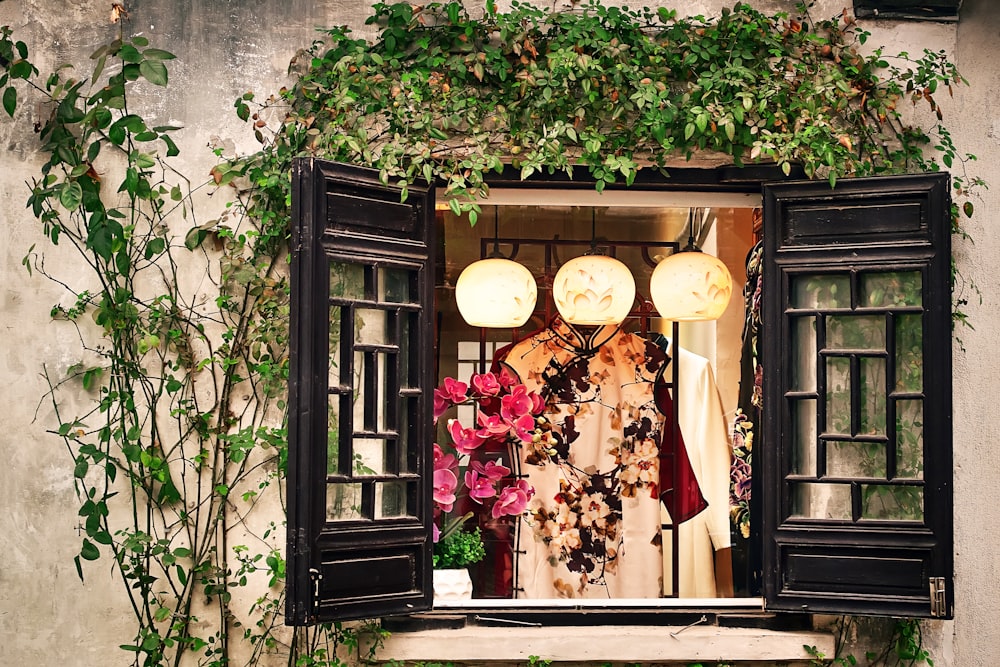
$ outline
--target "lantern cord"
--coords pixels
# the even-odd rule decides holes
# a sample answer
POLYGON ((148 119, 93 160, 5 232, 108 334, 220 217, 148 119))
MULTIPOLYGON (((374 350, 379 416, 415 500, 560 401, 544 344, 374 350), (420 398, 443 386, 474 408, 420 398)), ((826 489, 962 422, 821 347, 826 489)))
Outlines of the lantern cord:
POLYGON ((589 255, 597 254, 596 243, 596 208, 591 208, 592 217, 590 250, 589 255))
POLYGON ((499 249, 499 237, 498 228, 499 206, 494 206, 494 233, 493 250, 490 256, 492 258, 502 258, 504 257, 499 249))

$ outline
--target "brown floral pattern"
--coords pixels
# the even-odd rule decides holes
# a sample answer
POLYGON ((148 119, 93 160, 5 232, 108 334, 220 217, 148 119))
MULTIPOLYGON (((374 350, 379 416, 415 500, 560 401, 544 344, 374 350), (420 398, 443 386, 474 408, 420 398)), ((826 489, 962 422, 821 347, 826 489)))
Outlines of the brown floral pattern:
POLYGON ((537 489, 518 540, 518 586, 524 597, 658 597, 662 591, 662 564, 659 504, 659 448, 663 418, 654 401, 654 388, 668 359, 660 348, 642 338, 608 327, 581 331, 557 320, 551 327, 513 346, 502 361, 532 389, 540 392, 546 402, 545 414, 552 431, 534 447, 521 448, 519 473, 537 489))

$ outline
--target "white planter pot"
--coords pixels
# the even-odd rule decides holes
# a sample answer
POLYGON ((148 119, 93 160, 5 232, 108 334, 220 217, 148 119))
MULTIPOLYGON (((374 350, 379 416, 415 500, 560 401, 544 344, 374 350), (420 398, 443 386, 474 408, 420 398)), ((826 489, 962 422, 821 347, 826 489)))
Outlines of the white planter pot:
POLYGON ((462 600, 471 599, 473 588, 471 578, 467 569, 462 568, 458 569, 433 569, 433 576, 434 598, 436 602, 462 600))

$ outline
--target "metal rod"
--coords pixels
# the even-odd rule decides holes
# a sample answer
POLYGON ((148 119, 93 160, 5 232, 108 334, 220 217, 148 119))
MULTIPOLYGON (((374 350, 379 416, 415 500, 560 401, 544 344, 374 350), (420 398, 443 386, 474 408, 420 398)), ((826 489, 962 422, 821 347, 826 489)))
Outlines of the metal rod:
POLYGON ((681 628, 674 632, 669 633, 671 637, 676 638, 679 634, 692 627, 699 624, 704 623, 708 620, 706 615, 702 615, 701 618, 681 628))

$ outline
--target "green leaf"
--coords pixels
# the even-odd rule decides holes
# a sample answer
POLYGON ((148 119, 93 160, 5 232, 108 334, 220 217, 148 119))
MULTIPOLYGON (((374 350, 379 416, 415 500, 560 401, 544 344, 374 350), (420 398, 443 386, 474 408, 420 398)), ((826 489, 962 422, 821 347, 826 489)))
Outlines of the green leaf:
POLYGON ((8 115, 12 117, 16 108, 17 98, 17 91, 13 86, 9 86, 4 92, 3 97, 3 106, 8 115))
POLYGON ((199 227, 195 227, 188 231, 185 237, 184 244, 189 250, 193 250, 199 247, 207 236, 207 231, 199 227))
POLYGON ((143 55, 148 59, 157 60, 170 60, 176 57, 173 53, 160 49, 150 48, 143 51, 143 55))
POLYGON ((97 560, 100 556, 99 549, 92 543, 88 539, 84 539, 82 545, 81 551, 79 555, 84 559, 90 561, 97 560))
POLYGON ((148 260, 157 255, 163 252, 166 246, 166 240, 160 237, 156 237, 148 242, 144 250, 144 257, 148 260))
POLYGON ((963 206, 963 211, 968 218, 972 218, 974 211, 974 206, 972 202, 966 201, 963 206))
POLYGON ((61 204, 69 211, 73 211, 80 207, 83 194, 82 188, 78 181, 66 181, 60 189, 59 198, 61 204))
POLYGON ((91 81, 96 83, 102 73, 106 63, 106 55, 101 55, 97 60, 91 79, 91 81))
POLYGON ((135 156, 135 164, 141 169, 149 169, 155 166, 156 162, 152 156, 146 153, 138 152, 135 156))
POLYGON ((165 66, 162 62, 155 60, 143 60, 139 65, 139 70, 143 77, 155 85, 166 86, 168 81, 168 74, 165 66))
POLYGON ((160 138, 162 139, 167 146, 167 157, 173 157, 179 154, 179 150, 174 141, 167 135, 163 134, 160 138))
POLYGON ((135 47, 130 44, 126 44, 119 50, 118 55, 125 63, 139 63, 142 59, 142 55, 135 47))
POLYGON ((74 469, 74 478, 81 479, 85 477, 87 473, 89 468, 89 463, 85 460, 79 460, 74 469))

